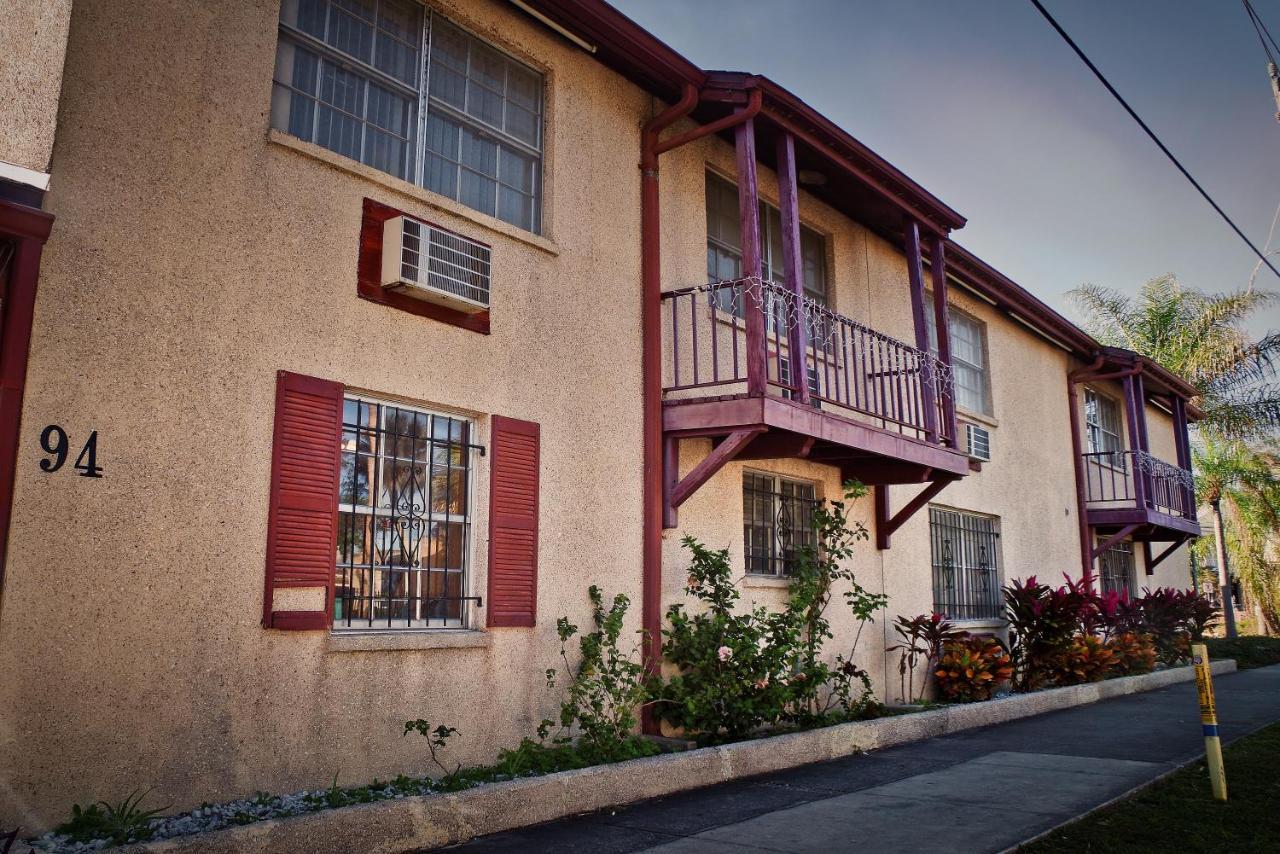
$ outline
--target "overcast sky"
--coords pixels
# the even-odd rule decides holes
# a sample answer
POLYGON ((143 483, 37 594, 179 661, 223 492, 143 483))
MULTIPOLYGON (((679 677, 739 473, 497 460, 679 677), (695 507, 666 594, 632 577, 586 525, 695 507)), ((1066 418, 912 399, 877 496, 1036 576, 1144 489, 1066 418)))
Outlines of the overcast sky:
MULTIPOLYGON (((1027 0, 612 0, 620 9, 702 67, 763 73, 811 104, 965 216, 970 222, 955 239, 1071 318, 1079 319, 1064 293, 1084 281, 1134 291, 1147 278, 1173 271, 1187 284, 1212 292, 1242 288, 1257 259, 1146 137, 1027 0)), ((1263 244, 1280 199, 1280 133, 1261 47, 1240 2, 1233 0, 1046 0, 1045 5, 1136 110, 1259 247, 1263 244)), ((1255 7, 1280 41, 1280 0, 1254 0, 1255 7)), ((1280 305, 1250 325, 1255 333, 1280 326, 1280 305)), ((1257 285, 1280 292, 1280 280, 1264 268, 1257 285)))

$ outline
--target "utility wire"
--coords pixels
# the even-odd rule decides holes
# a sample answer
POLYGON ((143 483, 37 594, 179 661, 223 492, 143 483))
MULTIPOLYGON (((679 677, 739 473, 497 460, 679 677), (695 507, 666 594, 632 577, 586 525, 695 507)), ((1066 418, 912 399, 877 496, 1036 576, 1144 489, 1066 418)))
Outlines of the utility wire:
POLYGON ((1102 84, 1121 105, 1174 165, 1221 217, 1249 247, 1258 258, 1280 279, 1280 272, 1253 243, 1212 198, 1133 109, 1075 42, 1045 8, 1039 0, 1029 0, 1093 73, 1102 84))
POLYGON ((1243 0, 1243 4, 1258 35, 1264 51, 1272 65, 1276 64, 1276 60, 1271 48, 1275 48, 1276 52, 1280 52, 1280 45, 1277 45, 1274 39, 1249 0, 1243 0))

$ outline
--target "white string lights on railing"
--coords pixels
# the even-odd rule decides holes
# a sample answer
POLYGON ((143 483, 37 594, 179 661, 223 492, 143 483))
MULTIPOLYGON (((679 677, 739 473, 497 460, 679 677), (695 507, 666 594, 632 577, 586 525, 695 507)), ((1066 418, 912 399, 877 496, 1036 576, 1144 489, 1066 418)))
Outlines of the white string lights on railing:
POLYGON ((789 288, 759 277, 746 277, 719 281, 675 292, 694 294, 705 293, 710 304, 715 308, 745 318, 747 306, 746 297, 750 297, 751 307, 763 313, 772 323, 770 331, 781 335, 802 326, 807 340, 815 349, 828 352, 839 349, 850 334, 855 331, 865 338, 876 341, 901 352, 915 362, 916 368, 926 379, 931 377, 939 394, 949 396, 953 394, 953 375, 951 367, 929 353, 876 330, 858 321, 835 312, 810 297, 799 295, 789 288))

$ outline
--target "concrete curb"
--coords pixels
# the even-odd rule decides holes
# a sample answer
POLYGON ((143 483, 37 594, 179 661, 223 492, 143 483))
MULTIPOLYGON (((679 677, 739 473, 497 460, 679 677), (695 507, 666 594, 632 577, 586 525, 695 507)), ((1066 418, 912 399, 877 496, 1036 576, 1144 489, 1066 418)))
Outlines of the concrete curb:
MULTIPOLYGON (((1090 703, 1193 680, 1193 668, 1186 666, 1135 676, 887 718, 842 724, 819 729, 481 786, 463 792, 423 796, 341 808, 118 849, 131 854, 343 854, 358 840, 360 850, 374 854, 390 854, 454 844, 479 836, 781 770, 1090 703)), ((1228 660, 1211 664, 1214 675, 1236 672, 1236 662, 1228 660)))

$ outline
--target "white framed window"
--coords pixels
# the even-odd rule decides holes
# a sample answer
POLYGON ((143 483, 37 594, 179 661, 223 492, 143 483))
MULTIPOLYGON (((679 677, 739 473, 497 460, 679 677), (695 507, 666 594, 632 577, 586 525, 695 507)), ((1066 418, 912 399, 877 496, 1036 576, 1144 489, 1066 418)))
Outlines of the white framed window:
POLYGON ((802 546, 816 546, 816 533, 813 526, 813 510, 817 503, 816 485, 812 482, 749 471, 743 473, 744 550, 747 574, 781 577, 789 575, 802 546))
MULTIPOLYGON (((992 414, 987 363, 986 324, 950 306, 948 312, 955 400, 956 406, 974 413, 988 416, 992 414)), ((931 353, 936 356, 938 352, 936 321, 933 310, 926 310, 925 315, 931 353)))
POLYGON ((413 0, 282 0, 271 112, 273 127, 419 185, 526 230, 540 232, 543 134, 543 76, 413 0))
POLYGON ((929 507, 932 568, 935 610, 952 619, 998 619, 1001 614, 1001 576, 999 517, 936 507, 929 507))
POLYGON ((1109 464, 1119 466, 1124 462, 1123 454, 1124 446, 1120 404, 1115 399, 1100 393, 1091 388, 1085 387, 1085 421, 1088 449, 1089 453, 1110 454, 1109 464))
POLYGON ((470 559, 472 491, 471 460, 473 425, 468 419, 350 393, 344 399, 333 625, 336 630, 462 628, 468 624, 468 574, 470 559))

